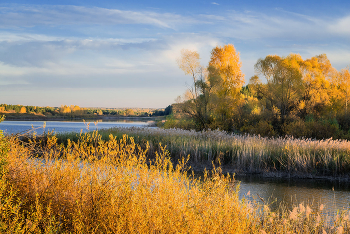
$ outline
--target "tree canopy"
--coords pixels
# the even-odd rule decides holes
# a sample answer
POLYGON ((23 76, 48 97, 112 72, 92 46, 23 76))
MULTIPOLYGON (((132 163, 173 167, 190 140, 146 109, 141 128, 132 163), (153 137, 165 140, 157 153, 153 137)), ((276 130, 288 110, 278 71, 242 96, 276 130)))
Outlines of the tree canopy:
POLYGON ((199 130, 211 128, 235 132, 244 132, 266 136, 293 135, 297 137, 308 137, 323 138, 327 137, 350 138, 350 117, 347 113, 350 99, 350 74, 349 67, 338 71, 333 67, 326 54, 318 55, 304 60, 299 54, 290 54, 284 57, 276 55, 268 55, 264 58, 258 59, 254 67, 256 74, 250 78, 249 83, 244 86, 244 75, 241 70, 241 63, 239 54, 232 44, 217 46, 212 49, 209 64, 205 67, 200 65, 200 57, 197 51, 183 50, 178 65, 187 75, 191 75, 193 82, 183 99, 174 105, 175 118, 181 119, 181 127, 192 128, 199 130))

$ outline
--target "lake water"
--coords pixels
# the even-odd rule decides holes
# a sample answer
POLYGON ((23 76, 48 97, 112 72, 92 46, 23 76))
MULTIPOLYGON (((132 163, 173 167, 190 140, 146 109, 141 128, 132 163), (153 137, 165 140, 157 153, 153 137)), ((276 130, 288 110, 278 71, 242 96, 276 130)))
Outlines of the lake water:
MULTIPOLYGON (((282 202, 289 208, 299 203, 310 204, 311 208, 315 210, 323 203, 324 207, 323 213, 334 214, 337 210, 346 209, 350 209, 350 183, 333 182, 317 180, 297 180, 275 179, 269 179, 253 176, 249 177, 235 177, 240 183, 240 198, 244 197, 249 200, 255 200, 262 202, 259 196, 274 209, 282 202)), ((117 127, 146 127, 148 123, 140 121, 139 122, 123 120, 125 121, 103 122, 98 122, 96 126, 93 122, 82 122, 46 121, 46 127, 43 129, 44 121, 5 121, 0 123, 0 127, 6 134, 19 133, 24 133, 32 128, 40 135, 43 131, 68 132, 74 132, 87 131, 89 126, 89 130, 117 127)))
POLYGON ((24 133, 34 130, 37 134, 41 134, 45 131, 53 131, 57 133, 62 132, 79 132, 82 130, 83 132, 99 129, 109 128, 116 127, 145 127, 149 124, 145 121, 144 122, 140 121, 136 122, 134 121, 120 120, 122 121, 98 122, 92 122, 86 121, 85 123, 82 121, 21 121, 4 121, 0 123, 0 130, 3 130, 5 134, 9 134, 24 133), (45 129, 43 127, 46 122, 45 129))

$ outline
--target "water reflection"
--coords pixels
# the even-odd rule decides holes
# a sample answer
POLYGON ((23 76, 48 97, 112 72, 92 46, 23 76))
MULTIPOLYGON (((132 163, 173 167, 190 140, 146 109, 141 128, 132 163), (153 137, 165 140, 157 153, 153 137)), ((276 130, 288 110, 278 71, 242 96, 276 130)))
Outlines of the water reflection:
POLYGON ((337 210, 350 209, 350 187, 349 183, 339 182, 334 182, 322 180, 303 180, 263 179, 265 178, 250 176, 252 177, 236 177, 236 179, 240 181, 240 196, 241 198, 245 197, 250 200, 254 199, 261 203, 262 202, 259 196, 270 205, 272 209, 276 209, 280 204, 281 202, 290 209, 295 205, 300 203, 309 204, 313 210, 318 210, 321 204, 325 205, 322 213, 334 214, 337 210), (248 192, 249 192, 251 196, 247 196, 248 192))

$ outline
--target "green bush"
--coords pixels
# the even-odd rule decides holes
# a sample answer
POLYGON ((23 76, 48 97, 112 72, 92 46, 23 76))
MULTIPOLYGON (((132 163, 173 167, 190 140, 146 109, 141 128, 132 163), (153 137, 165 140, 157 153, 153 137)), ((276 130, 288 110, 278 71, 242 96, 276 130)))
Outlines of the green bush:
POLYGON ((276 133, 273 127, 268 121, 264 120, 261 120, 257 123, 258 124, 245 126, 240 129, 243 133, 244 132, 251 134, 259 135, 265 137, 271 137, 276 136, 276 133))
POLYGON ((283 132, 288 136, 292 136, 296 138, 309 137, 311 137, 311 131, 308 127, 307 129, 307 123, 306 123, 302 120, 296 120, 296 121, 288 123, 283 126, 283 132))
POLYGON ((312 137, 310 138, 320 139, 337 138, 341 134, 338 123, 335 119, 320 119, 317 121, 311 121, 306 123, 307 130, 308 128, 310 132, 310 135, 305 137, 312 137))
POLYGON ((184 117, 178 119, 174 117, 174 115, 170 114, 172 115, 167 116, 166 121, 165 121, 163 126, 158 125, 158 127, 162 127, 166 129, 174 128, 185 129, 185 130, 196 129, 196 126, 193 120, 192 119, 188 119, 184 117))

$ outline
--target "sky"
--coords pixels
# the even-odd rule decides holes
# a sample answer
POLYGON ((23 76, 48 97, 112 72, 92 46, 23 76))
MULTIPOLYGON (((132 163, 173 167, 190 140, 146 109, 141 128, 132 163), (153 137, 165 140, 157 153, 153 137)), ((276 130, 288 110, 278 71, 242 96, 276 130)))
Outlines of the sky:
POLYGON ((210 52, 214 47, 232 43, 239 52, 246 81, 254 74, 254 65, 258 59, 271 54, 286 56, 291 53, 298 53, 305 59, 321 54, 326 54, 335 68, 339 70, 350 65, 350 1, 302 0, 289 1, 281 0, 248 0, 244 1, 230 0, 218 0, 214 1, 198 0, 161 1, 157 0, 142 1, 88 0, 0 0, 0 103, 45 106, 76 105, 83 107, 102 107, 119 108, 128 107, 151 108, 163 108, 175 102, 176 98, 184 93, 191 84, 191 77, 187 76, 178 68, 177 61, 183 48, 199 51, 202 66, 207 66, 210 59, 210 52))

